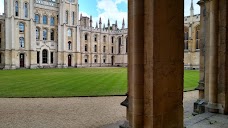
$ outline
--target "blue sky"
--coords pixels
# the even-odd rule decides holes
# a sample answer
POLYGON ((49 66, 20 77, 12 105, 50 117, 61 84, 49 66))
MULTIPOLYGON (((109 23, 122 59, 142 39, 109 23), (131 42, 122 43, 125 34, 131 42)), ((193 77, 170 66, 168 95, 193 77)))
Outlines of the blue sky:
MULTIPOLYGON (((121 27, 123 18, 125 19, 125 23, 127 27, 127 4, 128 0, 78 0, 79 2, 80 12, 78 12, 84 16, 88 16, 92 15, 93 17, 93 25, 94 27, 97 21, 98 23, 98 21, 101 16, 103 24, 104 22, 107 27, 107 23, 108 19, 110 19, 111 24, 114 24, 117 19, 118 25, 118 27, 121 27)), ((189 12, 190 8, 191 0, 184 0, 185 2, 185 8, 184 12, 185 16, 189 15, 191 13, 189 12)), ((199 1, 197 0, 193 0, 195 12, 195 14, 198 14, 200 10, 199 6, 196 3, 199 1)), ((3 13, 4 9, 4 0, 0 0, 0 13, 3 13)))

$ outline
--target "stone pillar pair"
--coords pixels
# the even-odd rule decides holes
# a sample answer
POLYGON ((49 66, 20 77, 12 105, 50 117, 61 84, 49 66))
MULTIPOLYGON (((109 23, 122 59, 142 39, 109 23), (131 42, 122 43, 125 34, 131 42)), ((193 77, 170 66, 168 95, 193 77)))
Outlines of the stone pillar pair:
POLYGON ((167 128, 174 127, 183 128, 183 72, 184 66, 183 61, 184 57, 183 44, 184 38, 179 37, 183 37, 184 7, 184 1, 182 0, 169 1, 165 0, 128 0, 129 7, 128 18, 129 49, 130 49, 128 58, 129 62, 128 69, 129 77, 128 75, 129 85, 129 99, 128 118, 130 127, 137 128, 161 128, 159 127, 167 128))

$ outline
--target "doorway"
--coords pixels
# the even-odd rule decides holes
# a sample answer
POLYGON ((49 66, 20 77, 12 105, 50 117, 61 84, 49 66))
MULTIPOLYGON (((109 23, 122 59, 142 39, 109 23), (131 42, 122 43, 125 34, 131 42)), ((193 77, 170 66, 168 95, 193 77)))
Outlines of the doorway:
POLYGON ((24 68, 25 64, 24 63, 25 58, 24 60, 24 54, 21 53, 20 56, 20 68, 24 68))
POLYGON ((68 67, 71 67, 72 66, 71 62, 72 61, 71 57, 72 59, 71 55, 68 55, 68 67))
POLYGON ((112 56, 111 59, 111 65, 114 66, 114 56, 112 56))

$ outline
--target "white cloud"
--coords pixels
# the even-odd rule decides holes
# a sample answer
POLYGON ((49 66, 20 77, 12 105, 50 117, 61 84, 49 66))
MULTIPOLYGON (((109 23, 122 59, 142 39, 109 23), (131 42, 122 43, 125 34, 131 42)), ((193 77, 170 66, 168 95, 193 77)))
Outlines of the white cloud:
POLYGON ((4 0, 0 0, 0 13, 4 13, 4 0))
POLYGON ((99 18, 103 19, 102 20, 102 28, 104 23, 107 28, 108 20, 109 18, 110 22, 110 25, 115 24, 115 23, 117 19, 118 27, 118 28, 122 28, 122 22, 124 17, 125 23, 125 27, 127 27, 127 19, 128 21, 127 13, 128 15, 127 11, 125 12, 118 10, 118 4, 122 3, 122 2, 126 3, 127 6, 127 0, 97 0, 97 6, 98 16, 93 18, 93 26, 95 26, 97 21, 99 24, 99 18))

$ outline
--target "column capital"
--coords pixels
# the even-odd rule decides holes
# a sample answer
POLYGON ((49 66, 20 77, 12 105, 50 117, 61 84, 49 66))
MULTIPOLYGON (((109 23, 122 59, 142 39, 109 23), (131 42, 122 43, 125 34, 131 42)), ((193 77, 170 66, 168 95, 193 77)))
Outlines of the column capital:
POLYGON ((200 6, 203 6, 205 4, 205 0, 200 0, 196 3, 200 6))

